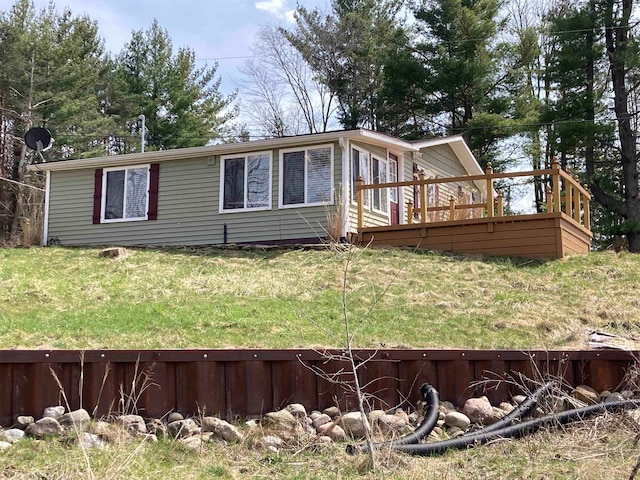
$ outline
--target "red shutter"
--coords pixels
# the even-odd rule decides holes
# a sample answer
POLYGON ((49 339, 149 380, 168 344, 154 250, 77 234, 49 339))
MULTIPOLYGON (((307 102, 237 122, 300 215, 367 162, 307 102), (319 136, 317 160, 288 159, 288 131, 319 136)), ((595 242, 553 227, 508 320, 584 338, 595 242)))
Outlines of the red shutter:
POLYGON ((95 169, 94 189, 93 206, 93 224, 97 224, 101 223, 101 210, 103 175, 103 169, 95 169))
POLYGON ((150 165, 149 192, 149 201, 148 216, 148 220, 157 220, 158 208, 158 198, 159 176, 159 163, 154 163, 150 165))

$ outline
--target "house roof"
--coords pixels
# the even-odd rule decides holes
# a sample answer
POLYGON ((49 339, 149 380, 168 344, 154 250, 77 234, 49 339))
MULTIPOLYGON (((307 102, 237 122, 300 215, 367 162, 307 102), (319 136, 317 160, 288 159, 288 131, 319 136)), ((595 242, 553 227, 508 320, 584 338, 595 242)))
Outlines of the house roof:
POLYGON ((364 129, 355 129, 277 138, 244 142, 158 151, 70 160, 30 165, 29 170, 50 171, 108 167, 145 163, 197 158, 265 150, 266 149, 282 148, 347 140, 358 140, 371 144, 392 149, 401 152, 411 152, 418 151, 419 147, 409 142, 384 134, 364 129))

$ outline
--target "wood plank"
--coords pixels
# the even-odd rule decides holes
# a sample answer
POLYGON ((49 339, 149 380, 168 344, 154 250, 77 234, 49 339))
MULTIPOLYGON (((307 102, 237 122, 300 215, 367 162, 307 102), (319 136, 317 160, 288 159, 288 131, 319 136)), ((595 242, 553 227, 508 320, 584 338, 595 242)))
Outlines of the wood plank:
POLYGON ((429 360, 424 360, 424 356, 422 360, 417 360, 413 359, 400 362, 398 367, 400 383, 399 381, 400 396, 404 401, 404 406, 408 406, 415 410, 417 407, 417 402, 423 400, 420 391, 421 386, 426 382, 433 386, 438 386, 438 375, 436 362, 429 360))
POLYGON ((372 393, 373 397, 370 405, 376 408, 380 408, 386 410, 397 407, 402 403, 398 393, 400 387, 398 366, 398 362, 394 362, 389 360, 372 360, 364 364, 359 370, 361 387, 367 391, 372 393))

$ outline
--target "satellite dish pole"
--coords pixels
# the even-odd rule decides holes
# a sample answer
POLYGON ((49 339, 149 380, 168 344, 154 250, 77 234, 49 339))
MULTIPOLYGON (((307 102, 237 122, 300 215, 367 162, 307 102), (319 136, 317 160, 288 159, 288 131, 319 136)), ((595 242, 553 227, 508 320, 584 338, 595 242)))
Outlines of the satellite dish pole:
POLYGON ((138 118, 141 120, 141 152, 144 153, 145 149, 145 119, 146 119, 144 114, 140 114, 138 118))

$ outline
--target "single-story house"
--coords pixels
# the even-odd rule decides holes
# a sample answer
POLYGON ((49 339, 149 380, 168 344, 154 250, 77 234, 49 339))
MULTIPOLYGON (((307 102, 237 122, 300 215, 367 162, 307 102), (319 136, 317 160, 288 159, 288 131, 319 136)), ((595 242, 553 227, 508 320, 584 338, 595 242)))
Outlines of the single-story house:
MULTIPOLYGON (((479 175, 483 172, 462 137, 456 136, 410 142, 365 129, 357 129, 236 143, 36 164, 29 167, 46 173, 46 191, 43 244, 80 245, 156 246, 211 245, 229 243, 277 243, 318 242, 334 230, 333 236, 347 237, 357 231, 355 180, 360 177, 368 184, 411 181, 421 172, 428 178, 479 175)), ((367 225, 391 225, 406 222, 408 202, 417 203, 415 186, 399 186, 365 192, 364 207, 367 225)), ((445 204, 451 196, 481 199, 487 183, 461 182, 455 185, 429 186, 429 205, 445 204)))

